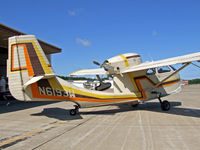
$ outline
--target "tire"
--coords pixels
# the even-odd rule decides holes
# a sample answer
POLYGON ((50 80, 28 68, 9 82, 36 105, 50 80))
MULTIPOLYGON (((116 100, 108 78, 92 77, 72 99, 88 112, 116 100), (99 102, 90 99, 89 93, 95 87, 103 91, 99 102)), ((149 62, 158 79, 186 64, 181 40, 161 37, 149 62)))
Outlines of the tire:
POLYGON ((73 116, 75 116, 77 112, 75 109, 71 109, 70 111, 70 115, 73 116))
POLYGON ((169 102, 165 100, 165 102, 164 100, 161 104, 161 109, 164 111, 168 111, 170 108, 170 103, 169 102))
POLYGON ((131 105, 133 107, 134 108, 138 107, 139 103, 138 103, 131 105))

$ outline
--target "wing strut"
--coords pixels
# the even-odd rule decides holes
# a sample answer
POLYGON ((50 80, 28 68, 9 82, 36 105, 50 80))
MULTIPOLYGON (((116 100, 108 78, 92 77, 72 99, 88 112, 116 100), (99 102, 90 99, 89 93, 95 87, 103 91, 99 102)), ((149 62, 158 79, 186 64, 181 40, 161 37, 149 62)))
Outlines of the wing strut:
POLYGON ((158 83, 157 83, 155 87, 158 87, 159 86, 168 79, 172 76, 180 71, 186 67, 190 64, 191 64, 191 62, 187 62, 189 63, 186 63, 180 68, 168 76, 158 83))
POLYGON ((191 64, 193 65, 199 68, 200 68, 200 66, 196 64, 192 63, 191 64))

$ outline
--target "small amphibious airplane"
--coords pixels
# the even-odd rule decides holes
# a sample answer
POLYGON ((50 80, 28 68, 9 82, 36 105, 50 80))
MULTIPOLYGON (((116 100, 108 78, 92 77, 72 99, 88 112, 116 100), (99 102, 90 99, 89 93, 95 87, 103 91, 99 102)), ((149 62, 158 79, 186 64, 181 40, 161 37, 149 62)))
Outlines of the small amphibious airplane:
POLYGON ((77 115, 79 108, 93 107, 98 106, 120 104, 124 103, 136 106, 141 101, 146 101, 154 99, 158 99, 161 104, 161 109, 165 111, 170 110, 170 103, 167 101, 162 101, 161 98, 162 97, 179 92, 181 90, 180 81, 180 75, 177 73, 194 61, 200 61, 200 52, 182 56, 156 61, 142 63, 140 55, 133 53, 122 54, 108 59, 101 64, 94 62, 95 64, 100 65, 101 68, 97 69, 88 69, 80 70, 71 74, 72 75, 97 75, 98 79, 100 74, 105 74, 113 78, 113 92, 102 91, 109 88, 111 85, 100 80, 100 85, 93 90, 77 87, 70 83, 56 76, 49 62, 35 36, 31 35, 13 36, 9 38, 9 46, 8 73, 10 93, 17 99, 24 101, 46 101, 53 100, 70 101, 76 103, 75 108, 70 110, 70 115, 77 115), (178 70, 171 66, 176 64, 183 64, 178 70))

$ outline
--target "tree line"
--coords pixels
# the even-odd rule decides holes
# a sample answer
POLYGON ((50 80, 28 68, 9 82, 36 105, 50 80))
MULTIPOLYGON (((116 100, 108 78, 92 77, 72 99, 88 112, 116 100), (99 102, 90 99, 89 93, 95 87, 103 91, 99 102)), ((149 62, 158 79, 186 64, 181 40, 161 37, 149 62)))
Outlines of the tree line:
POLYGON ((200 79, 191 79, 193 80, 188 80, 189 82, 189 84, 200 84, 200 79))

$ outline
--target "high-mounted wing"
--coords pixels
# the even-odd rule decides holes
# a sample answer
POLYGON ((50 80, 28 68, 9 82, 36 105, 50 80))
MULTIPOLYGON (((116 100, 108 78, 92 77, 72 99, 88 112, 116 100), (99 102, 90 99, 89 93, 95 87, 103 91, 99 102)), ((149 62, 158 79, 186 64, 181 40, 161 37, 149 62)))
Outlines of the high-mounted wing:
POLYGON ((165 66, 179 64, 187 63, 195 61, 199 61, 200 59, 200 52, 196 53, 180 56, 166 59, 165 59, 157 61, 143 63, 139 65, 135 66, 127 67, 126 69, 122 70, 121 69, 121 73, 125 73, 138 71, 143 70, 165 66))
POLYGON ((79 70, 70 74, 70 76, 86 75, 102 75, 106 74, 106 71, 102 68, 98 68, 100 69, 85 69, 79 70))

